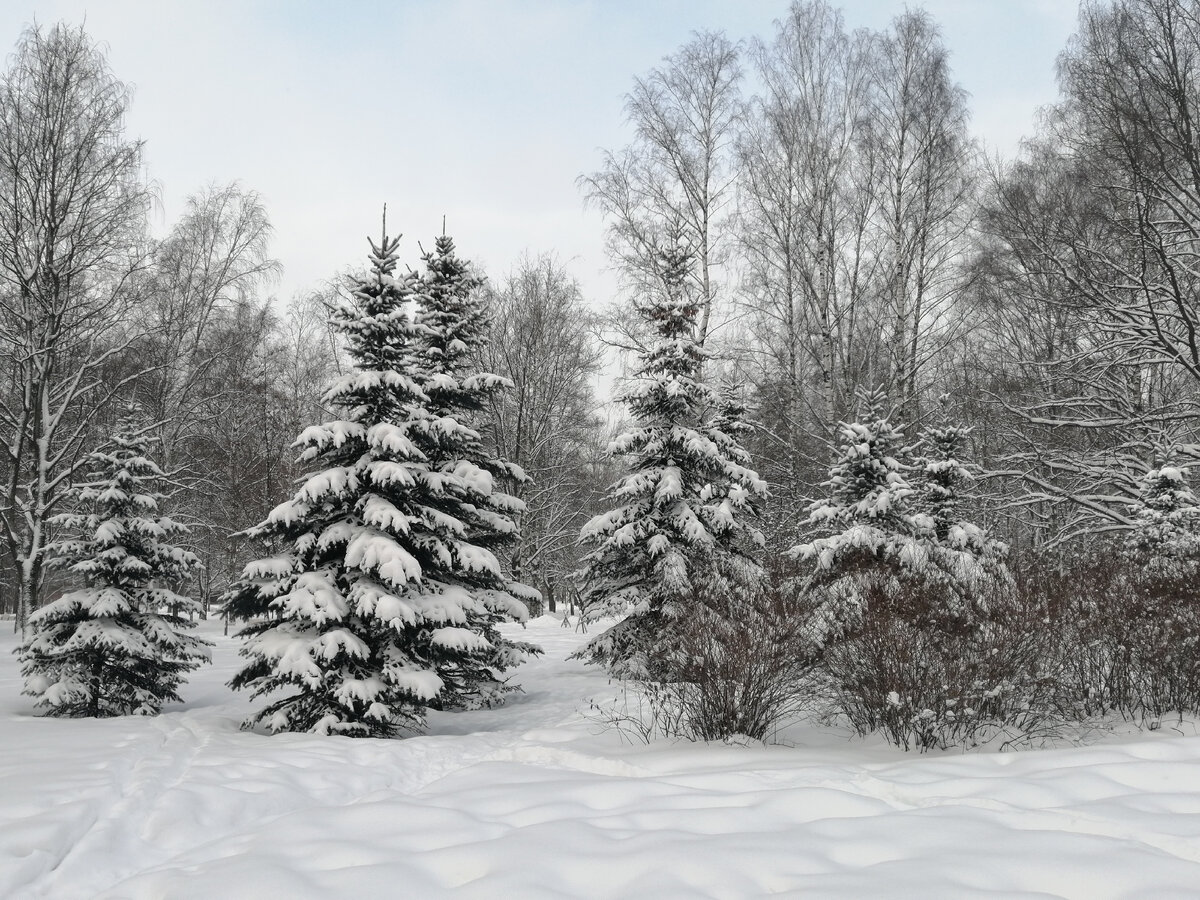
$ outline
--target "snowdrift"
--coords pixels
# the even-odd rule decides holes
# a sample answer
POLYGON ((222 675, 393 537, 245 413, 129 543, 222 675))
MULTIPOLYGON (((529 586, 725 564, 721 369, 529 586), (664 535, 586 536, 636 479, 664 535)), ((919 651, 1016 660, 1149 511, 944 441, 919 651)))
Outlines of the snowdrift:
POLYGON ((199 630, 216 644, 213 666, 200 670, 162 717, 79 720, 38 719, 20 689, 11 633, 0 639, 0 896, 18 898, 332 898, 353 896, 498 898, 649 897, 1025 898, 1196 897, 1200 881, 1200 737, 1179 730, 1115 737, 1087 748, 914 756, 825 729, 795 728, 782 747, 629 743, 585 715, 591 700, 602 703, 616 694, 602 673, 564 659, 585 637, 546 617, 509 633, 542 644, 547 654, 516 672, 526 690, 498 709, 432 716, 430 734, 400 741, 264 735, 238 730, 249 704, 223 686, 237 666, 236 643, 210 622, 199 630))

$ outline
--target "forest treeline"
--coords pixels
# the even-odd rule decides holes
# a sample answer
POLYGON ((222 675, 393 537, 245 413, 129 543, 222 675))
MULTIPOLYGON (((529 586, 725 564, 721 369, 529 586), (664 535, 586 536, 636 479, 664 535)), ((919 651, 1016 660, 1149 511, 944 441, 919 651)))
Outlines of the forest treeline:
MULTIPOLYGON (((874 659, 901 672, 954 646, 957 660, 1005 658, 1011 703, 1004 720, 1043 687, 1036 673, 1073 641, 1110 648, 1089 659, 1108 674, 1079 673, 1068 706, 1103 680, 1110 708, 1144 708, 1148 694, 1119 678, 1195 678, 1123 657, 1132 620, 1105 607, 1114 592, 1138 596, 1137 622, 1165 618, 1186 642, 1178 566, 1168 578, 1154 560, 1192 551, 1193 508, 1186 467, 1198 458, 1200 137, 1196 132, 1200 7, 1194 0, 1084 0, 1077 32, 1058 59, 1060 94, 1012 160, 989 158, 971 133, 970 105, 933 18, 909 9, 881 31, 849 30, 836 6, 793 2, 770 34, 739 41, 701 32, 634 82, 625 104, 632 137, 578 181, 584 200, 602 212, 623 298, 602 314, 551 250, 520 259, 509 272, 454 283, 487 321, 451 374, 428 367, 403 407, 423 423, 442 379, 496 375, 505 386, 447 408, 474 426, 470 457, 490 472, 517 531, 496 545, 497 558, 529 604, 634 614, 589 644, 588 657, 659 687, 703 680, 663 661, 707 657, 687 640, 745 642, 731 618, 752 620, 782 654, 767 693, 786 706, 797 682, 816 677, 874 705, 841 708, 863 730, 894 728, 896 742, 939 743, 957 729, 944 696, 898 718, 908 702, 876 668, 866 685, 858 662, 890 645, 910 649, 908 661, 874 659), (617 515, 640 497, 650 506, 696 491, 696 546, 721 545, 708 577, 688 579, 698 560, 617 515), (669 628, 675 594, 639 594, 639 584, 708 593, 704 634, 669 628), (936 589, 904 580, 846 582, 873 566, 893 577, 920 558, 939 572, 936 589), (628 364, 613 412, 595 379, 614 348, 628 364), (1075 628, 1054 651, 1031 645, 1034 615, 1075 628), (983 627, 998 610, 1030 626, 1018 634, 983 627), (705 463, 686 479, 674 470, 688 454, 705 463), (940 704, 931 733, 920 732, 921 711, 940 704), (646 461, 682 440, 652 476, 646 461), (787 622, 806 622, 801 646, 787 622)), ((143 143, 124 134, 130 93, 82 27, 28 30, 0 83, 0 538, 0 608, 26 618, 71 586, 55 557, 98 458, 117 434, 125 448, 152 440, 161 506, 183 525, 176 587, 208 609, 237 595, 265 543, 288 534, 266 524, 312 472, 311 427, 355 406, 356 373, 386 371, 386 353, 363 369, 362 328, 346 316, 392 288, 398 250, 374 244, 370 263, 282 306, 270 297, 277 274, 268 210, 249 186, 204 186, 163 239, 151 237, 143 143)), ((395 296, 411 317, 439 308, 428 272, 395 296)), ((413 241, 413 266, 438 258, 413 241)))
POLYGON ((697 336, 721 360, 709 377, 739 385, 757 428, 749 446, 772 487, 772 516, 784 544, 794 536, 796 505, 817 495, 839 421, 854 419, 856 391, 884 387, 896 421, 918 428, 948 404, 953 417, 972 426, 968 449, 987 477, 979 486, 989 517, 1014 549, 1041 548, 1128 527, 1139 476, 1156 465, 1196 459, 1197 313, 1194 260, 1200 180, 1193 126, 1200 27, 1193 2, 1084 2, 1078 32, 1059 57, 1060 102, 1040 111, 1040 125, 1013 160, 989 159, 971 134, 969 96, 953 79, 950 56, 929 14, 907 11, 882 32, 849 31, 836 7, 821 3, 795 3, 772 35, 736 44, 719 34, 701 34, 636 83, 625 108, 636 137, 581 182, 588 199, 609 216, 609 246, 633 294, 662 282, 653 250, 665 235, 677 234, 696 250, 690 285, 703 304, 697 336))

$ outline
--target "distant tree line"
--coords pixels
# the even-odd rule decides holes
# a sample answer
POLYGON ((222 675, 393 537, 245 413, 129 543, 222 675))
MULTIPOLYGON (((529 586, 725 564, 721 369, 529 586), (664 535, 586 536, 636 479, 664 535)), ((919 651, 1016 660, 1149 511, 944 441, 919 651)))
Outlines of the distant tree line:
MULTIPOLYGON (((1192 61, 1200 45, 1194 2, 1089 2, 1081 5, 1079 31, 1060 56, 1060 96, 1012 161, 989 160, 971 134, 968 94, 953 80, 947 49, 929 13, 909 9, 882 31, 848 30, 837 7, 825 2, 794 2, 771 36, 735 43, 721 34, 701 33, 636 82, 625 103, 634 138, 580 182, 588 200, 607 215, 609 246, 630 297, 663 288, 662 246, 682 239, 695 255, 686 288, 699 304, 695 337, 716 359, 706 377, 739 383, 755 429, 748 445, 771 489, 766 535, 779 548, 796 538, 795 503, 816 496, 840 422, 854 415, 857 392, 884 388, 902 425, 918 427, 941 415, 946 394, 954 418, 973 424, 967 447, 984 471, 989 518, 1015 548, 1052 546, 1128 527, 1141 476, 1155 466, 1193 461, 1197 455, 1197 340, 1193 277, 1200 177, 1192 122, 1198 95, 1192 61)), ((635 321, 616 321, 624 346, 641 349, 635 321)))

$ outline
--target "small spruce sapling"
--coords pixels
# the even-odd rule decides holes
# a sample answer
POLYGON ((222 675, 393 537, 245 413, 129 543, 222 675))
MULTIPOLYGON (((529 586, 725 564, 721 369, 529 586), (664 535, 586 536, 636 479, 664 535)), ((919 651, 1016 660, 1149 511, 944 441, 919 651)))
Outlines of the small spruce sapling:
POLYGON ((920 458, 902 446, 903 433, 889 421, 884 395, 876 392, 861 399, 867 409, 859 422, 841 425, 839 454, 826 483, 830 495, 812 506, 809 523, 827 533, 794 548, 791 555, 814 566, 807 585, 813 603, 812 638, 818 644, 836 707, 859 732, 882 731, 898 746, 927 748, 976 739, 988 733, 993 717, 1012 724, 1037 720, 1021 698, 1036 696, 1036 682, 1028 681, 1027 633, 1012 630, 995 615, 1011 591, 1002 560, 1004 548, 977 526, 959 518, 961 491, 972 475, 962 460, 966 430, 945 422, 925 432, 920 458), (1030 693, 1014 693, 1017 684, 1030 693))
POLYGON ((966 491, 975 479, 975 467, 967 463, 967 442, 971 429, 952 423, 946 412, 947 398, 943 398, 943 409, 939 421, 924 431, 919 446, 921 453, 913 462, 913 480, 918 492, 914 503, 924 517, 919 523, 930 536, 935 549, 936 563, 961 590, 969 591, 979 587, 983 578, 1007 578, 1007 572, 1003 561, 1008 547, 991 537, 984 528, 959 516, 966 491))
POLYGON ((913 615, 970 617, 973 605, 982 599, 981 580, 1003 573, 1003 545, 991 539, 982 528, 956 517, 962 486, 974 476, 961 460, 967 429, 945 423, 927 430, 922 442, 926 455, 915 459, 903 443, 903 431, 889 421, 886 396, 877 390, 860 396, 865 413, 859 422, 841 424, 838 457, 826 482, 829 496, 811 505, 808 525, 827 534, 797 545, 789 553, 795 559, 815 564, 811 582, 825 594, 816 625, 817 640, 824 642, 853 627, 862 617, 864 579, 898 579, 913 587, 928 602, 913 615))
POLYGON ((813 572, 804 589, 815 588, 822 597, 815 610, 812 628, 814 641, 820 646, 855 628, 865 611, 864 578, 892 578, 904 574, 915 577, 929 566, 929 523, 919 519, 913 507, 916 490, 906 476, 902 430, 889 421, 886 396, 879 390, 860 393, 859 400, 863 412, 857 422, 839 424, 837 457, 824 484, 829 494, 810 505, 807 526, 825 534, 794 546, 787 554, 797 561, 813 564, 813 572))
POLYGON ((879 390, 860 394, 860 403, 866 407, 858 422, 839 424, 837 457, 824 484, 828 495, 809 506, 808 525, 828 535, 794 546, 788 554, 799 560, 814 562, 818 571, 836 576, 871 560, 915 568, 924 564, 927 553, 917 540, 925 529, 914 517, 913 500, 917 492, 908 479, 904 462, 903 431, 888 420, 886 396, 879 390))
POLYGON ((1143 575, 1159 581, 1195 584, 1195 580, 1200 576, 1200 503, 1187 481, 1187 469, 1171 466, 1162 466, 1147 473, 1142 479, 1142 489, 1134 510, 1134 526, 1125 540, 1125 554, 1140 568, 1143 575))

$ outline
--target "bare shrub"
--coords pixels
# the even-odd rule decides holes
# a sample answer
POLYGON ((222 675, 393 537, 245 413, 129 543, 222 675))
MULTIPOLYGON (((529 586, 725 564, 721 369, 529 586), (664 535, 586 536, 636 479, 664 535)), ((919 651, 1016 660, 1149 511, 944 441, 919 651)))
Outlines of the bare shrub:
POLYGON ((811 616, 804 599, 780 588, 781 578, 769 577, 754 591, 731 589, 728 584, 704 586, 696 591, 686 617, 664 623, 657 677, 627 681, 617 705, 610 709, 592 708, 605 723, 646 742, 661 737, 679 737, 691 740, 726 740, 742 736, 755 740, 769 740, 781 724, 800 713, 809 695, 817 654, 806 627, 811 616))
POLYGON ((807 610, 775 582, 765 585, 763 592, 735 609, 729 609, 729 594, 707 597, 701 611, 680 634, 678 679, 670 685, 685 713, 686 727, 695 739, 715 740, 741 734, 762 741, 782 722, 798 713, 807 695, 805 688, 816 662, 816 653, 806 627, 807 610))
POLYGON ((1135 565, 1110 546, 1033 561, 1017 578, 1022 594, 1040 598, 1047 608, 1064 700, 1078 718, 1115 714, 1155 727, 1168 715, 1200 714, 1200 603, 1195 583, 1188 573, 1135 565))
POLYGON ((921 750, 974 745, 990 741, 1021 742, 1050 735, 1059 719, 1055 672, 1047 668, 1047 639, 1040 608, 1019 598, 1006 579, 980 586, 974 605, 982 613, 947 614, 940 583, 913 579, 901 580, 877 573, 860 575, 859 588, 865 601, 858 625, 842 639, 828 645, 822 664, 831 684, 833 708, 860 734, 879 732, 896 747, 921 750))

